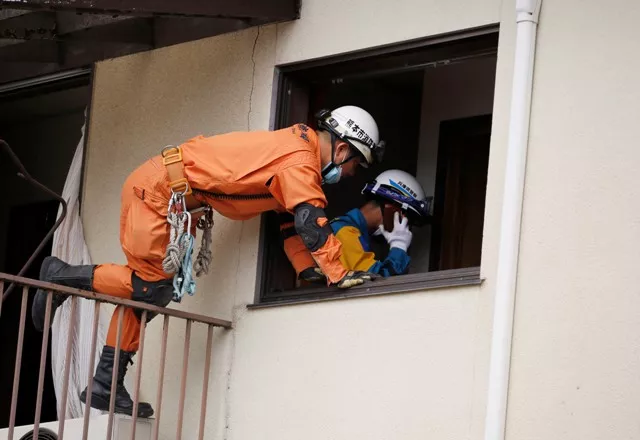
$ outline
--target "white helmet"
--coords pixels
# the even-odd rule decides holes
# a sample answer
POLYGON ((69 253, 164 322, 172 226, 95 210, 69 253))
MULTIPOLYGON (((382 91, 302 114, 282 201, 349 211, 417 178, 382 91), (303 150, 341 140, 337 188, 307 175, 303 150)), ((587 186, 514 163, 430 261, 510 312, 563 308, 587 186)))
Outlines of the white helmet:
POLYGON ((362 191, 363 194, 376 197, 395 204, 399 206, 416 224, 422 224, 430 216, 432 197, 426 198, 424 190, 415 177, 404 171, 396 169, 392 169, 379 174, 373 182, 366 184, 362 191))
POLYGON ((332 111, 328 110, 322 110, 316 114, 319 128, 326 130, 348 143, 355 148, 364 156, 366 163, 362 162, 362 165, 366 167, 382 160, 385 146, 384 141, 380 140, 378 127, 373 117, 367 112, 360 107, 352 106, 343 106, 332 111))

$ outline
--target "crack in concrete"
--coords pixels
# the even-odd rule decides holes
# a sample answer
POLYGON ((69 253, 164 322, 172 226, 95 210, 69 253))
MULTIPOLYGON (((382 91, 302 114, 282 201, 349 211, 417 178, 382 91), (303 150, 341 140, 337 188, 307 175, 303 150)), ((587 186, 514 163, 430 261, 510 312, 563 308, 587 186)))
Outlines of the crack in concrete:
POLYGON ((250 119, 252 111, 252 102, 253 94, 255 86, 255 79, 256 67, 255 54, 257 45, 260 35, 261 27, 258 27, 256 36, 253 45, 251 59, 253 67, 252 69, 252 73, 251 86, 249 98, 249 110, 247 116, 247 130, 250 131, 251 129, 251 123, 250 119))

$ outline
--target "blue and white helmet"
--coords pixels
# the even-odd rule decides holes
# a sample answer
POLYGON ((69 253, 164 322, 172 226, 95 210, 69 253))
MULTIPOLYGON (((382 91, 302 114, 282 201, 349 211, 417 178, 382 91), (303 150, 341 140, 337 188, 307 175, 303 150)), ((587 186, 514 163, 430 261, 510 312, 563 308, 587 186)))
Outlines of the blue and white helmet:
POLYGON ((414 176, 404 171, 396 169, 392 169, 379 174, 374 181, 366 184, 362 191, 366 196, 374 197, 388 201, 400 207, 405 214, 417 224, 423 224, 431 213, 431 197, 427 198, 423 189, 414 176))

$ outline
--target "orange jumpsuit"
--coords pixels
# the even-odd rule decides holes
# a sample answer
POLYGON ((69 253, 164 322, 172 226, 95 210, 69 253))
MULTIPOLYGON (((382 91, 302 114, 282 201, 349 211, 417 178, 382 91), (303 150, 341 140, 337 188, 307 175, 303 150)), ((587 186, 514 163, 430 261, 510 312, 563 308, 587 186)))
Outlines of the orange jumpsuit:
MULTIPOLYGON (((298 205, 306 202, 323 209, 327 202, 321 186, 321 170, 320 149, 317 134, 304 125, 299 124, 282 130, 267 132, 238 132, 208 137, 198 136, 181 145, 185 175, 200 202, 208 204, 223 216, 244 221, 268 210, 293 213, 298 205)), ((173 277, 162 270, 162 263, 169 238, 169 227, 166 221, 168 203, 170 196, 169 180, 160 155, 147 161, 128 177, 122 190, 120 224, 120 241, 127 260, 127 265, 106 264, 97 266, 94 272, 93 288, 98 292, 131 299, 132 294, 131 272, 146 281, 157 281, 173 277)), ((330 235, 326 243, 319 249, 311 254, 331 282, 337 282, 347 274, 340 261, 342 247, 334 235, 330 235)), ((139 342, 140 323, 132 309, 125 309, 121 349, 136 352, 139 342)), ((286 241, 285 250, 298 272, 314 262, 309 257, 300 238, 296 236, 286 241)), ((116 347, 117 313, 112 318, 107 338, 107 345, 116 347)))

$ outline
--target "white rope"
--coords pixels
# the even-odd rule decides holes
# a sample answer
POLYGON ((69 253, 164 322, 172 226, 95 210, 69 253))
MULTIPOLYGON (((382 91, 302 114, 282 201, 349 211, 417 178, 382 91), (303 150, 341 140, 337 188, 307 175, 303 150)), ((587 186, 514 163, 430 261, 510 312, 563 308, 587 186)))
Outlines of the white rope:
POLYGON ((185 293, 191 295, 195 294, 195 284, 192 273, 194 269, 198 277, 208 273, 212 258, 211 246, 212 240, 213 212, 210 206, 204 207, 204 213, 197 223, 197 228, 203 231, 201 246, 194 264, 192 258, 194 238, 191 234, 191 214, 186 207, 186 201, 181 193, 173 193, 168 205, 167 220, 170 226, 170 235, 163 262, 163 270, 169 274, 174 274, 174 301, 180 302, 185 293))
POLYGON ((187 214, 185 208, 184 198, 179 193, 174 193, 170 200, 168 209, 167 220, 170 226, 170 239, 166 249, 165 257, 163 261, 163 270, 169 274, 174 274, 178 272, 182 266, 182 262, 187 250, 186 241, 182 239, 185 231, 185 225, 187 222, 187 214))

